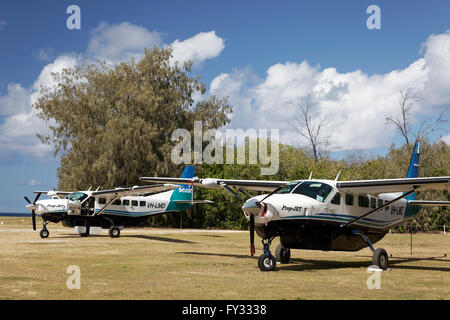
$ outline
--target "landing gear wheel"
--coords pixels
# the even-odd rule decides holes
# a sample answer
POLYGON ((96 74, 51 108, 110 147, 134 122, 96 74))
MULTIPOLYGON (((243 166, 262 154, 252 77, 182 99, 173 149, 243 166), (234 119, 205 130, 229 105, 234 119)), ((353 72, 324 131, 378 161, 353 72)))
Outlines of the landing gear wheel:
POLYGON ((118 238, 120 235, 120 231, 119 227, 116 227, 114 226, 109 229, 109 234, 111 238, 118 238))
POLYGON ((276 260, 274 256, 272 255, 268 256, 267 253, 264 253, 259 257, 258 262, 258 266, 261 271, 272 271, 275 269, 276 265, 276 260))
POLYGON ((47 238, 49 235, 49 231, 46 229, 42 229, 40 232, 40 237, 43 238, 47 238))
POLYGON ((375 265, 379 267, 380 269, 385 270, 388 268, 388 256, 386 250, 381 248, 378 248, 373 252, 372 265, 375 265))
POLYGON ((81 238, 82 237, 86 237, 89 236, 89 233, 80 233, 81 238))
POLYGON ((275 257, 277 262, 282 262, 280 263, 285 264, 289 263, 290 259, 290 250, 291 249, 282 247, 281 244, 277 246, 275 253, 275 257))

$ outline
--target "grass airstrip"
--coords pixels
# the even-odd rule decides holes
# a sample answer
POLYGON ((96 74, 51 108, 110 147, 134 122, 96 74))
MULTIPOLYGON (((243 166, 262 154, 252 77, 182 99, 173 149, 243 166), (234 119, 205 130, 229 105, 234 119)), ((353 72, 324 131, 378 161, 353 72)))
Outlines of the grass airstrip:
MULTIPOLYGON (((121 237, 116 239, 109 238, 106 230, 99 236, 81 237, 74 233, 72 228, 65 228, 60 225, 49 224, 50 238, 42 239, 31 229, 31 218, 0 217, 0 299, 202 299, 224 300, 229 299, 289 299, 450 299, 450 234, 414 234, 413 239, 413 251, 410 255, 410 234, 389 234, 374 246, 385 248, 390 256, 390 270, 381 273, 376 284, 367 269, 371 262, 371 253, 368 248, 357 252, 332 252, 292 250, 290 264, 279 264, 275 272, 261 272, 257 266, 257 257, 263 252, 261 243, 257 241, 256 257, 249 256, 248 232, 239 231, 141 228, 122 230, 121 237), (74 275, 79 275, 80 289, 74 288, 74 275), (75 272, 72 266, 78 267, 79 273, 75 272)), ((278 242, 276 238, 271 247, 274 252, 278 242)))

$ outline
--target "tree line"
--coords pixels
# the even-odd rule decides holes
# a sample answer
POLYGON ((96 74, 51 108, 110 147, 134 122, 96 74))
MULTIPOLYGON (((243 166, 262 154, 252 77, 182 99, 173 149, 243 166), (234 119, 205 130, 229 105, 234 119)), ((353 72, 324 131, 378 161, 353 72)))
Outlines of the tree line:
MULTIPOLYGON (((34 106, 41 118, 47 122, 52 134, 37 136, 45 143, 53 145, 55 155, 62 159, 57 172, 59 190, 86 190, 91 186, 105 189, 139 184, 140 176, 179 176, 185 166, 174 164, 171 160, 171 151, 176 143, 170 139, 174 130, 180 128, 188 130, 193 136, 194 121, 202 121, 204 130, 220 128, 229 123, 233 108, 226 100, 212 96, 204 97, 206 90, 199 77, 191 76, 191 61, 181 65, 171 60, 171 48, 155 48, 144 51, 144 57, 140 61, 131 60, 114 65, 100 61, 75 67, 53 74, 57 87, 42 88, 40 97, 34 106)), ((262 163, 250 164, 196 164, 196 174, 200 177, 210 177, 230 179, 296 180, 308 178, 311 172, 314 179, 334 179, 340 171, 340 180, 373 179, 405 177, 413 146, 407 143, 399 147, 392 145, 385 156, 366 156, 361 152, 351 152, 339 160, 331 158, 329 153, 319 153, 319 149, 299 148, 279 143, 279 171, 274 175, 260 177, 262 163)), ((215 201, 214 205, 195 206, 184 213, 175 213, 149 218, 147 225, 178 226, 198 228, 247 228, 247 222, 241 211, 241 203, 225 191, 196 188, 195 198, 215 201)), ((429 143, 426 136, 422 134, 420 176, 436 176, 449 175, 450 147, 441 141, 429 143)), ((434 225, 450 224, 450 212, 448 208, 428 208, 410 224, 432 229, 434 225)), ((321 126, 326 124, 326 117, 317 125, 296 129, 314 145, 321 141, 318 137, 321 126)), ((420 193, 424 199, 449 200, 448 190, 420 193)), ((310 104, 306 104, 297 123, 312 124, 310 104)))

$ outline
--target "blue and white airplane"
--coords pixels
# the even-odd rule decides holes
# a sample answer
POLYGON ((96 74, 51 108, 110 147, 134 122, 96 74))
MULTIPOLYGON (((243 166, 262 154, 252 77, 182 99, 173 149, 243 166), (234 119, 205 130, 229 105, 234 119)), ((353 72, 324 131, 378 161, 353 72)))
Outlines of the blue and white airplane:
POLYGON ((291 181, 235 180, 209 178, 199 179, 148 177, 140 178, 144 181, 162 183, 186 183, 208 188, 225 188, 244 203, 242 207, 245 217, 250 221, 250 233, 251 255, 255 254, 254 241, 254 231, 263 239, 264 253, 259 257, 258 264, 261 271, 270 271, 275 269, 277 261, 288 263, 290 259, 290 249, 296 249, 346 251, 357 251, 369 246, 373 253, 372 264, 387 270, 388 262, 387 252, 382 248, 374 249, 373 244, 383 238, 390 228, 403 223, 417 215, 421 206, 450 206, 450 201, 425 201, 416 199, 416 192, 439 189, 450 189, 449 176, 418 178, 419 156, 420 152, 419 143, 416 142, 410 163, 407 178, 372 180, 344 181, 332 180, 318 180, 314 179, 291 181), (280 235, 280 244, 276 250, 275 256, 271 254, 269 247, 273 239, 280 235), (251 197, 244 190, 268 191, 268 194, 251 197), (249 198, 245 203, 236 191, 243 191, 249 198))
MULTIPOLYGON (((212 203, 212 201, 204 200, 193 200, 193 194, 194 188, 192 184, 161 184, 146 186, 137 186, 126 188, 118 188, 110 190, 65 192, 59 191, 35 191, 36 196, 33 202, 24 197, 29 204, 25 208, 32 210, 32 219, 33 229, 36 230, 36 214, 43 218, 43 228, 40 232, 41 237, 46 238, 50 235, 46 226, 50 222, 56 223, 61 222, 64 226, 73 227, 82 236, 101 233, 101 228, 108 228, 110 237, 116 238, 120 236, 120 231, 125 227, 136 225, 151 216, 173 212, 186 210, 195 204, 206 203, 212 203), (42 194, 49 195, 50 199, 38 200, 42 194)), ((181 177, 185 179, 192 179, 195 173, 193 166, 187 166, 181 177)))

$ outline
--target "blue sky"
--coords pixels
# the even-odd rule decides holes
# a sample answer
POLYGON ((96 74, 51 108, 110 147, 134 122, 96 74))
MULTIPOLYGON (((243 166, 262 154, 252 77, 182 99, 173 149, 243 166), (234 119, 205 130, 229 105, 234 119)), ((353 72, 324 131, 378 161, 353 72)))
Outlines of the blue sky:
MULTIPOLYGON (((367 143, 350 145, 349 126, 357 125, 357 107, 368 109, 364 112, 382 120, 396 109, 386 106, 396 104, 394 81, 403 88, 413 87, 423 99, 417 105, 417 112, 425 119, 437 114, 450 100, 444 79, 450 79, 443 64, 450 54, 448 44, 450 25, 450 2, 436 0, 431 2, 415 1, 138 1, 55 1, 4 1, 0 3, 0 133, 0 189, 0 212, 24 212, 23 194, 29 196, 35 189, 49 189, 57 185, 56 172, 59 162, 47 149, 37 146, 33 139, 33 127, 38 131, 43 129, 26 102, 36 94, 36 84, 47 83, 44 70, 58 70, 58 66, 76 63, 83 57, 116 58, 139 53, 139 40, 144 45, 152 43, 162 47, 178 41, 182 54, 188 39, 195 39, 210 55, 196 56, 193 73, 201 76, 211 95, 229 96, 237 114, 230 126, 236 128, 287 127, 286 119, 272 112, 278 108, 272 101, 281 101, 288 115, 292 113, 293 105, 301 100, 307 90, 315 90, 323 111, 337 109, 336 126, 331 129, 341 133, 335 139, 341 151, 355 148, 382 155, 393 141, 398 145, 402 141, 390 128, 382 128, 383 121, 374 123, 380 132, 367 128, 367 143), (70 30, 66 28, 67 6, 77 4, 81 10, 81 30, 70 30), (365 10, 372 4, 379 5, 381 12, 381 30, 369 30, 365 24, 369 15, 365 10), (139 36, 129 49, 119 37, 121 30, 134 30, 139 36), (109 41, 103 48, 93 46, 94 40, 109 41), (117 30, 117 39, 112 39, 107 30, 117 30), (111 49, 118 47, 119 52, 114 56, 108 55, 111 49), (342 98, 330 99, 330 92, 336 92, 342 98), (349 103, 341 110, 337 108, 345 102, 349 103), (30 123, 22 130, 19 124, 30 123), (201 33, 207 33, 208 37, 199 37, 201 33), (249 114, 257 114, 250 120, 249 114)), ((286 130, 280 134, 284 141, 295 144, 294 132, 286 130)), ((450 134, 447 127, 432 136, 433 141, 450 134)), ((355 131, 359 136, 365 135, 366 131, 355 131)))

